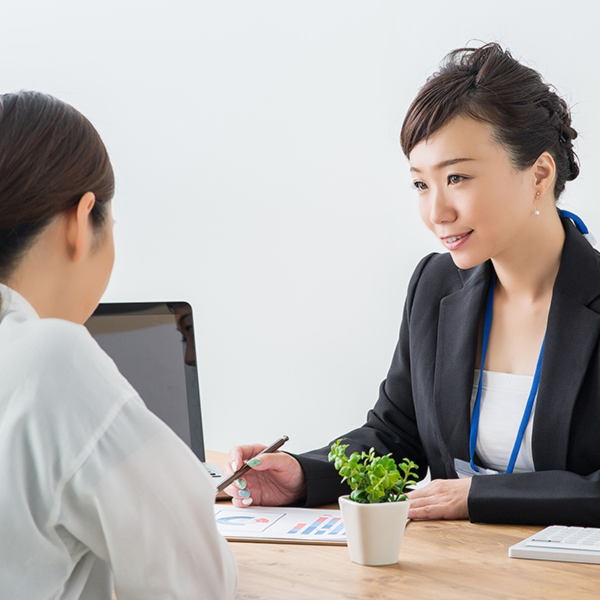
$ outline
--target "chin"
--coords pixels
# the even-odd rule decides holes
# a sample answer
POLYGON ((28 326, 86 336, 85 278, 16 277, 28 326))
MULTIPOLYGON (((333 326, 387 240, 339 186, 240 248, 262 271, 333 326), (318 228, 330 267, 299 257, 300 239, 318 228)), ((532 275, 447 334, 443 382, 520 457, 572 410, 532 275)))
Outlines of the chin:
POLYGON ((466 255, 462 255, 459 253, 454 253, 450 252, 451 257, 456 266, 461 269, 464 270, 470 269, 480 265, 488 260, 489 257, 478 257, 466 255))

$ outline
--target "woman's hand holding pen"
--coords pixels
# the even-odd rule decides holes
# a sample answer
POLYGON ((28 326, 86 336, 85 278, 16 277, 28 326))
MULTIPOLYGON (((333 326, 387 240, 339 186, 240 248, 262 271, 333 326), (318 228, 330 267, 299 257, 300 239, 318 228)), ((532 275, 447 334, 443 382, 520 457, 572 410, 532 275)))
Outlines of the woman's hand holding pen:
POLYGON ((227 477, 247 462, 251 468, 246 474, 224 490, 231 496, 233 504, 238 507, 246 507, 251 505, 276 506, 285 505, 295 502, 304 495, 305 483, 304 474, 300 465, 294 457, 282 452, 263 454, 258 458, 251 460, 264 450, 266 446, 259 444, 232 447, 229 462, 222 466, 222 474, 227 477))

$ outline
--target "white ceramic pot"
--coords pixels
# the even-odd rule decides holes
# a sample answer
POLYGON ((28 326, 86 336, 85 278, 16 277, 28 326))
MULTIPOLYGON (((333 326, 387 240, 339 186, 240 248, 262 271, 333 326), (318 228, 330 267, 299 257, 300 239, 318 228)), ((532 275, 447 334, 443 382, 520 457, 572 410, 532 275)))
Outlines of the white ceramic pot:
POLYGON ((361 504, 349 499, 348 495, 339 498, 339 503, 345 528, 350 557, 352 561, 359 564, 372 566, 393 564, 397 562, 410 504, 409 500, 398 502, 390 502, 375 504, 361 504))

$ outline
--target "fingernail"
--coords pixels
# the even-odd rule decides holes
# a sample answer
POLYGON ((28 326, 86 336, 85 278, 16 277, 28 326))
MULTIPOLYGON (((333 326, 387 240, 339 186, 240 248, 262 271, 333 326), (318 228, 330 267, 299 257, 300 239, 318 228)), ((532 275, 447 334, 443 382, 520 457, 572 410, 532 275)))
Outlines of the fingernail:
POLYGON ((244 498, 241 503, 247 506, 251 504, 252 502, 252 498, 244 498))
POLYGON ((238 470, 238 466, 237 461, 233 460, 231 464, 232 471, 234 472, 238 470))
POLYGON ((251 494, 250 490, 244 489, 242 489, 238 491, 238 496, 241 497, 249 497, 251 494))
POLYGON ((247 460, 247 465, 251 467, 254 467, 260 465, 261 463, 260 459, 255 457, 248 461, 247 460))
POLYGON ((234 483, 240 490, 246 489, 247 485, 244 479, 236 479, 234 483))

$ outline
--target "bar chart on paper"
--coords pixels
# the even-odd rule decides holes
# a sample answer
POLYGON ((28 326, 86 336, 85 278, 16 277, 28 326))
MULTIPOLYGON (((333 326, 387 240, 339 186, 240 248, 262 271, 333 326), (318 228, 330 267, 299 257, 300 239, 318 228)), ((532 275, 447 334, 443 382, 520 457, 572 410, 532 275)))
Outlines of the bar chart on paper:
POLYGON ((340 516, 333 516, 329 514, 325 514, 318 517, 316 520, 309 524, 305 523, 297 523, 288 533, 288 535, 309 536, 336 536, 340 534, 344 535, 344 526, 340 516))
POLYGON ((229 540, 263 541, 297 543, 342 544, 347 543, 341 514, 339 510, 324 511, 315 509, 260 507, 248 509, 240 509, 230 506, 223 506, 215 505, 215 518, 219 532, 229 540))

